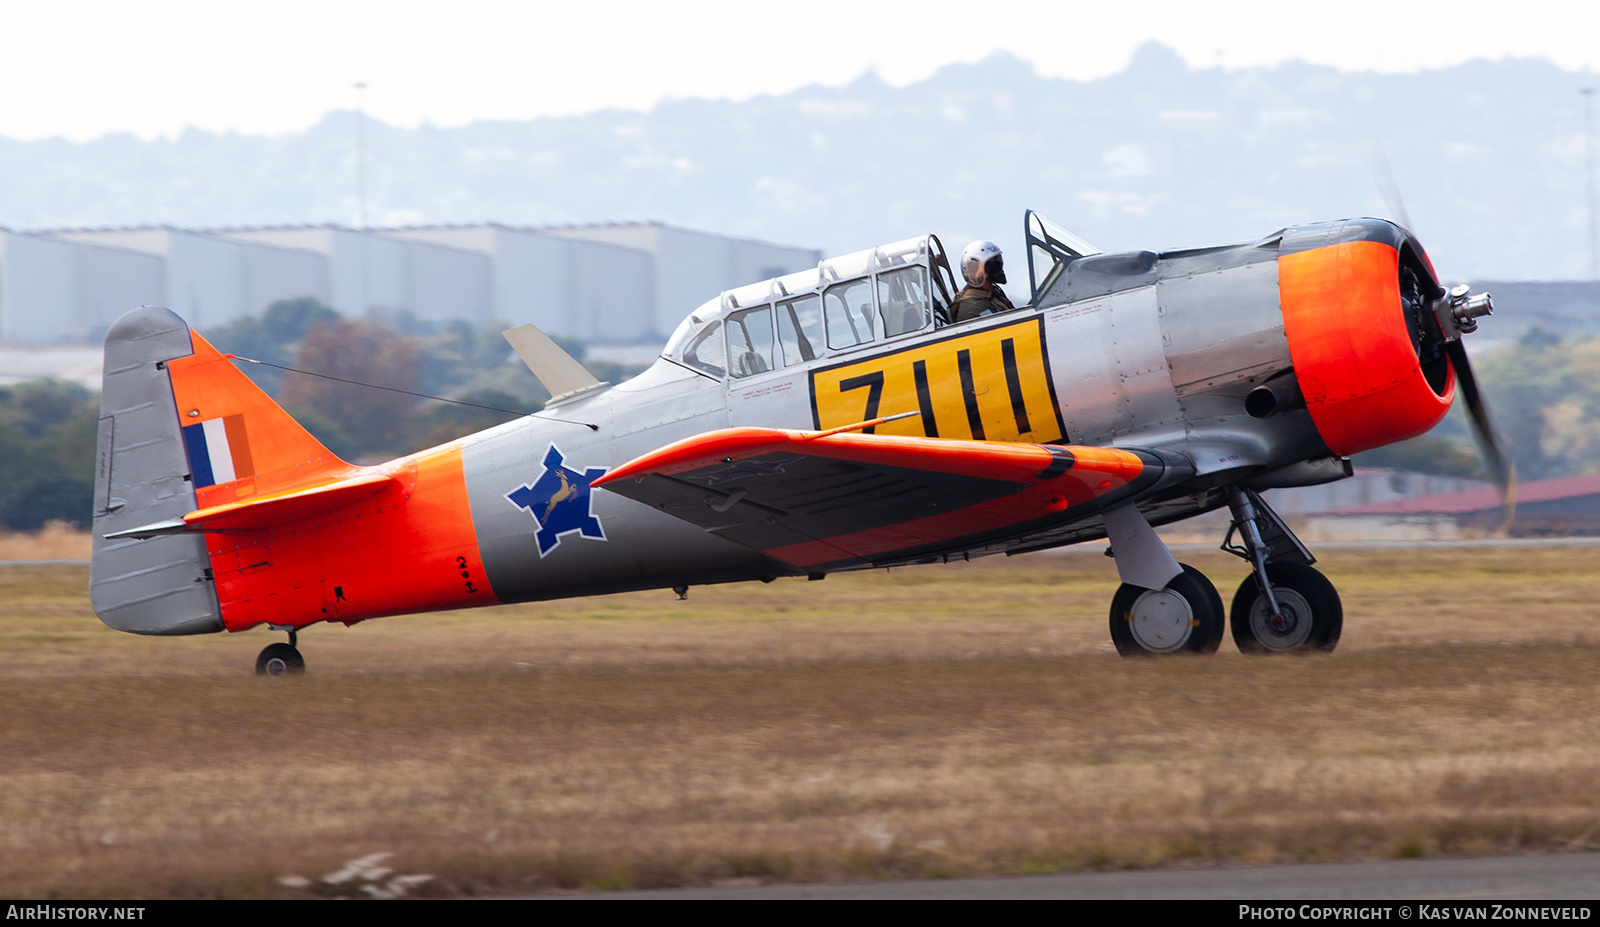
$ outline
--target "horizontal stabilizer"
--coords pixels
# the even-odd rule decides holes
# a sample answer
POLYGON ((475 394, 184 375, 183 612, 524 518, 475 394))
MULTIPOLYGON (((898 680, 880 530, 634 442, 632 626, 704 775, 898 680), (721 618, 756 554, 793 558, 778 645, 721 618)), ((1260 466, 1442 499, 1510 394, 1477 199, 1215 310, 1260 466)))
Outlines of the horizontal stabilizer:
POLYGON ((128 538, 144 540, 167 535, 177 534, 187 531, 189 526, 182 518, 172 518, 133 528, 121 530, 103 535, 103 539, 110 540, 128 538))
POLYGON ((186 514, 183 519, 189 529, 206 531, 255 530, 302 519, 343 506, 376 493, 397 482, 389 476, 373 472, 318 486, 208 507, 186 514))
POLYGON ((318 486, 208 507, 191 512, 178 519, 170 519, 105 535, 106 539, 129 538, 144 539, 187 531, 257 530, 295 521, 338 508, 376 493, 390 485, 399 485, 392 477, 380 473, 362 475, 318 486))

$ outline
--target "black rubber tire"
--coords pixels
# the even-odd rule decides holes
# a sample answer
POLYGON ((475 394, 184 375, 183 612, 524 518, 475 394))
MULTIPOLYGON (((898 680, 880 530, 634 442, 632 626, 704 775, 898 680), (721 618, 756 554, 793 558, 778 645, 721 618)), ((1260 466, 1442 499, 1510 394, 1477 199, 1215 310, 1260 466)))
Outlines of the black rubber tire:
POLYGON ((1296 620, 1300 619, 1300 602, 1308 609, 1311 626, 1308 632, 1297 624, 1282 635, 1275 635, 1270 628, 1253 626, 1252 615, 1262 597, 1259 586, 1253 574, 1244 580, 1233 598, 1229 618, 1233 638, 1240 652, 1252 654, 1275 654, 1301 652, 1330 652, 1337 646, 1342 630, 1342 603, 1332 583, 1319 571, 1309 566, 1292 563, 1268 564, 1266 572, 1284 611, 1294 611, 1296 620), (1288 595, 1279 595, 1279 589, 1287 590, 1288 595))
POLYGON ((1119 653, 1125 657, 1152 657, 1183 653, 1211 654, 1217 650, 1223 635, 1226 622, 1223 602, 1216 588, 1204 574, 1187 564, 1179 564, 1185 572, 1169 582, 1163 592, 1174 593, 1183 599, 1191 613, 1188 633, 1172 639, 1158 650, 1142 639, 1135 625, 1135 608, 1143 597, 1153 591, 1126 583, 1120 586, 1112 601, 1110 616, 1111 637, 1119 653))
POLYGON ((286 643, 272 643, 262 650, 256 662, 256 672, 257 676, 278 677, 303 674, 305 670, 304 658, 296 648, 286 643))

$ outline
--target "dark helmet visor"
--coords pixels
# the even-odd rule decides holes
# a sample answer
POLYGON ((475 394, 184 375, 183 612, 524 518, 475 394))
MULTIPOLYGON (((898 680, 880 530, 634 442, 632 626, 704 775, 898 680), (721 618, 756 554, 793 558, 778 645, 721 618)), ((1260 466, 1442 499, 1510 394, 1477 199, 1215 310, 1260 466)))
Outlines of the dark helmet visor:
POLYGON ((996 255, 985 262, 984 269, 986 280, 991 283, 1003 284, 1007 282, 1003 267, 1003 259, 1002 255, 996 255))

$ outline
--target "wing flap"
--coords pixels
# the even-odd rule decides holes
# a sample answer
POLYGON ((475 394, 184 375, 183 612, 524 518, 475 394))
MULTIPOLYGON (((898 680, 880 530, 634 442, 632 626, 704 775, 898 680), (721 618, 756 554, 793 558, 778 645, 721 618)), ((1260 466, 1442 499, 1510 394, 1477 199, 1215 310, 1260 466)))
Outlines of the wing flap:
POLYGON ((1172 462, 1163 455, 1136 450, 734 427, 708 433, 655 450, 610 471, 593 484, 649 505, 802 570, 834 569, 939 550, 957 550, 1090 515, 1149 490, 1169 471, 1172 462))

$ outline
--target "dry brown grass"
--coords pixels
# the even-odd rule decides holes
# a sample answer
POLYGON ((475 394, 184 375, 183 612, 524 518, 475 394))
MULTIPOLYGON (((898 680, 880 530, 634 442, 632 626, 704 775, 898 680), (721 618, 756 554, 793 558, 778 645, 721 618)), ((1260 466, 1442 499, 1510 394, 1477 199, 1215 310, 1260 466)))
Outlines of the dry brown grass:
POLYGON ((15 532, 0 528, 0 561, 28 560, 87 559, 91 553, 92 538, 89 532, 77 529, 64 522, 50 522, 41 530, 34 532, 15 532))
MULTIPOLYGON (((422 893, 451 894, 729 881, 1009 873, 1079 868, 1566 850, 1600 846, 1600 727, 1594 679, 1600 666, 1600 549, 1332 552, 1323 565, 1345 594, 1345 639, 1334 656, 1250 660, 1225 647, 1215 658, 1123 662, 1108 648, 1105 609, 1116 582, 1112 563, 1093 554, 1041 555, 954 566, 692 590, 688 603, 663 592, 394 619, 303 634, 311 673, 285 685, 247 675, 256 650, 277 634, 148 640, 104 630, 88 610, 81 567, 0 569, 0 895, 242 896, 349 893, 387 880, 319 881, 351 858, 391 851, 383 867, 435 876, 422 893), (305 888, 279 884, 285 874, 312 878, 305 888)), ((1230 594, 1245 572, 1237 560, 1212 554, 1192 558, 1230 594)))

